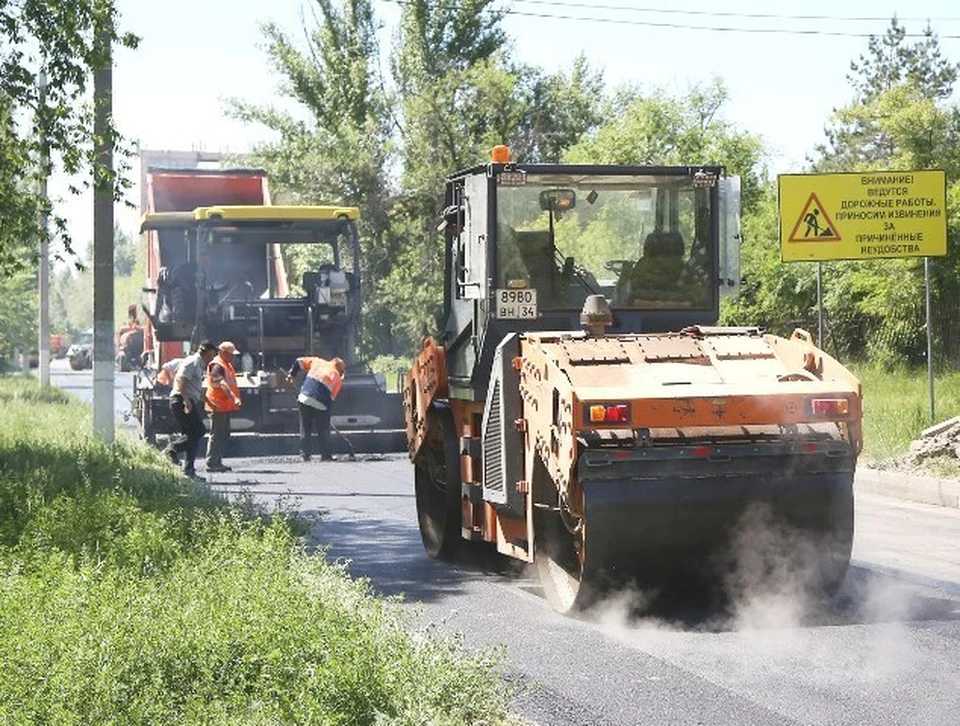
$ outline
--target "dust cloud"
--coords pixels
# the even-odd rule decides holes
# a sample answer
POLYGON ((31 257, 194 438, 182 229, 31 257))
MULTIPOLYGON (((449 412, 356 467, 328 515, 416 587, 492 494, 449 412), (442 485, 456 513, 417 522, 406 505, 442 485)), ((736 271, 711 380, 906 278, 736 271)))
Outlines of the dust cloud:
POLYGON ((736 632, 754 635, 772 645, 784 645, 800 630, 817 627, 844 625, 879 625, 871 637, 869 651, 857 665, 877 676, 910 667, 917 655, 905 623, 925 617, 923 600, 909 584, 852 568, 836 595, 824 594, 822 584, 829 574, 824 572, 821 544, 774 516, 768 505, 754 505, 745 512, 730 538, 728 548, 709 562, 710 577, 701 590, 674 594, 662 589, 628 585, 613 590, 584 613, 584 618, 610 632, 639 633, 661 632, 704 633, 736 632))
POLYGON ((614 640, 727 688, 776 711, 783 702, 805 703, 806 723, 836 723, 836 703, 858 703, 857 723, 883 722, 913 725, 956 722, 944 716, 955 712, 955 700, 948 689, 935 699, 924 689, 948 682, 953 661, 941 661, 929 648, 929 632, 923 622, 960 619, 960 601, 921 584, 863 566, 851 566, 837 594, 830 598, 820 593, 822 553, 813 540, 774 517, 769 509, 761 506, 748 510, 731 538, 727 554, 713 563, 719 570, 716 593, 691 603, 689 598, 674 598, 664 591, 634 587, 617 590, 583 616, 614 640))

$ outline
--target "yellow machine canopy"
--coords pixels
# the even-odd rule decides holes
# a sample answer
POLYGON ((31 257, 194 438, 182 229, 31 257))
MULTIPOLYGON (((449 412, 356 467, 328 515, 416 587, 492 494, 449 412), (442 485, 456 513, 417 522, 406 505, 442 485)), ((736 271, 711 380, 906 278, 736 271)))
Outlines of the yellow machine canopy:
POLYGON ((140 231, 180 229, 204 230, 210 233, 211 241, 238 241, 258 243, 296 243, 329 242, 348 231, 359 218, 359 209, 355 207, 335 206, 225 205, 219 206, 199 207, 189 212, 160 212, 143 215, 140 231))
POLYGON ((356 226, 360 211, 356 207, 336 206, 221 205, 198 207, 191 211, 149 213, 142 217, 141 232, 155 232, 157 244, 149 243, 156 256, 154 275, 164 266, 172 272, 191 265, 203 267, 207 279, 220 281, 224 284, 239 280, 250 286, 253 296, 284 297, 288 294, 287 276, 278 245, 303 244, 327 246, 321 257, 338 269, 355 272, 359 267, 359 243, 356 226))

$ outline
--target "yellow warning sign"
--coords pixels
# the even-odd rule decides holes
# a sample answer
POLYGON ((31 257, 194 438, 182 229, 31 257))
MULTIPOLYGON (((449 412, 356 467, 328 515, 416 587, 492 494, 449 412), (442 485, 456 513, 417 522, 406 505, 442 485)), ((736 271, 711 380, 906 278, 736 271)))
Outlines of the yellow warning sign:
POLYGON ((781 255, 783 261, 797 261, 939 256, 946 255, 946 178, 943 170, 783 175, 778 176, 781 255))
POLYGON ((829 216, 823 208, 815 193, 811 193, 809 199, 795 225, 789 240, 790 242, 813 241, 817 242, 836 241, 841 241, 829 216))

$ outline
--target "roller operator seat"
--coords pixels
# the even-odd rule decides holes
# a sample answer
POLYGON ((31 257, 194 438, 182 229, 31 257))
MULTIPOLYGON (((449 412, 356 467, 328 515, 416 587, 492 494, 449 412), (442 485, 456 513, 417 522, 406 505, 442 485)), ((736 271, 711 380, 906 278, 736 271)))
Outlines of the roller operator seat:
POLYGON ((643 245, 643 255, 629 271, 628 301, 646 294, 654 294, 658 291, 674 291, 678 289, 679 280, 684 267, 684 240, 679 232, 654 231, 647 236, 643 245))

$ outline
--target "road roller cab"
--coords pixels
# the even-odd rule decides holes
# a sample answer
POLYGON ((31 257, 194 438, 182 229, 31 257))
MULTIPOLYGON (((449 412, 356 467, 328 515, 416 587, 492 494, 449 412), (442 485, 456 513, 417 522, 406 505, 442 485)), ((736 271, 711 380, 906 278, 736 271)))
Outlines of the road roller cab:
POLYGON ((853 530, 852 479, 861 440, 860 383, 800 330, 788 339, 750 328, 717 327, 720 296, 736 293, 739 277, 739 181, 716 166, 652 167, 513 164, 499 147, 492 162, 448 177, 442 225, 447 252, 444 320, 439 336, 426 338, 407 378, 404 395, 409 452, 415 467, 418 516, 424 545, 431 557, 450 556, 467 541, 488 543, 504 554, 537 565, 548 600, 560 611, 582 607, 609 583, 632 581, 658 583, 691 575, 715 576, 746 513, 756 504, 768 507, 778 521, 809 540, 811 584, 823 593, 837 589, 847 569, 853 530))

